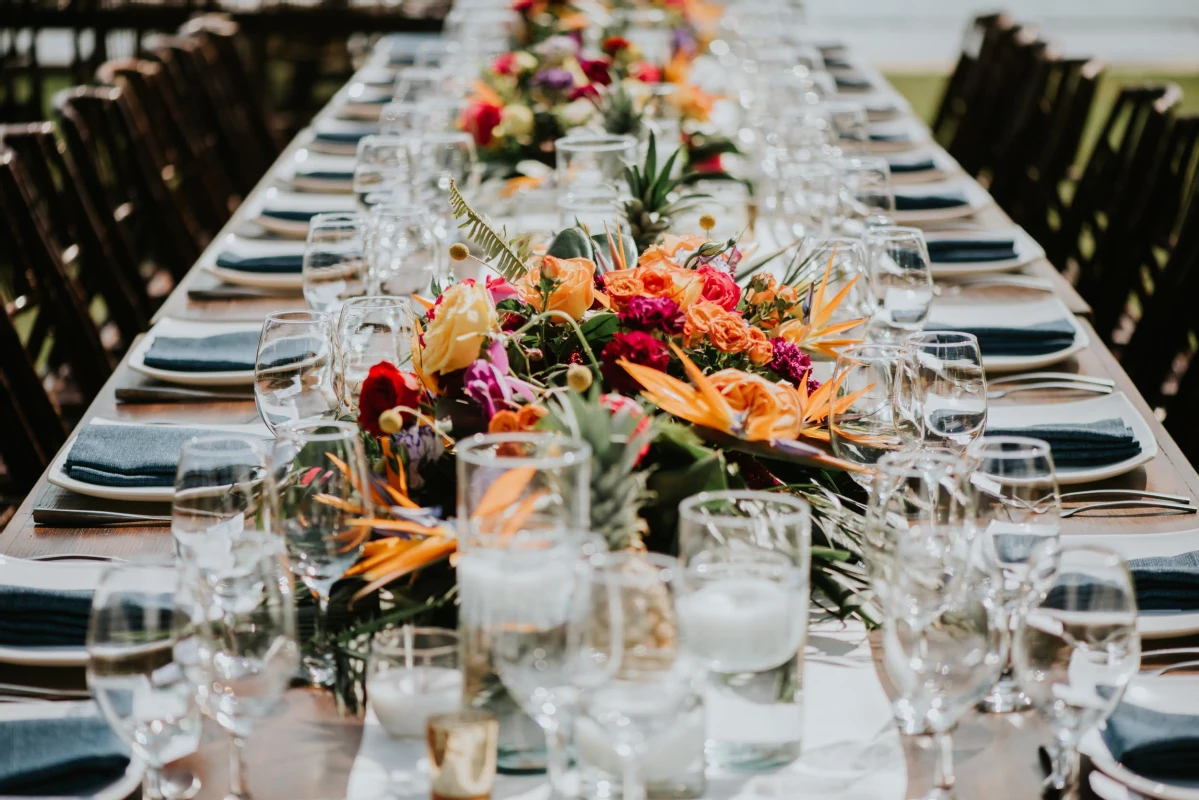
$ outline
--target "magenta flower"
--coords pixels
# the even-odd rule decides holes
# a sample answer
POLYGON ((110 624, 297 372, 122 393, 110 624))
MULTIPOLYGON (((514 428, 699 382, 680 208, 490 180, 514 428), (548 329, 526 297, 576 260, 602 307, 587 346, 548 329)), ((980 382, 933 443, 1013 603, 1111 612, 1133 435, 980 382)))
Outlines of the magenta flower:
POLYGON ((820 384, 811 378, 811 359, 800 347, 781 338, 773 338, 771 342, 773 349, 773 357, 769 365, 773 371, 796 387, 802 387, 806 380, 808 392, 816 391, 820 384))
POLYGON ((625 309, 619 313, 620 321, 626 328, 649 332, 661 330, 670 335, 677 335, 683 331, 684 317, 677 303, 669 298, 661 297, 636 296, 630 299, 625 309))

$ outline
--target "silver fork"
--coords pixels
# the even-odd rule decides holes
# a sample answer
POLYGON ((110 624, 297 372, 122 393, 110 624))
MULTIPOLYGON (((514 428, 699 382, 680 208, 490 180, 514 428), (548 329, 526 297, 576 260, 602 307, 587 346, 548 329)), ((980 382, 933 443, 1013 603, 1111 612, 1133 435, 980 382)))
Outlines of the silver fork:
POLYGON ((988 385, 992 386, 1034 380, 1042 380, 1065 381, 1105 386, 1114 388, 1116 384, 1114 380, 1105 378, 1089 376, 1066 372, 1043 371, 1039 372, 1023 373, 999 377, 992 379, 988 377, 988 385))
POLYGON ((1135 489, 1116 489, 1103 489, 1083 490, 1066 492, 1059 495, 1060 498, 1097 496, 1124 496, 1145 498, 1194 505, 1194 501, 1188 496, 1171 494, 1135 489))
POLYGON ((1192 514, 1198 512, 1199 508, 1193 505, 1152 500, 1139 500, 1128 499, 1112 501, 1090 503, 1070 508, 1061 512, 1061 518, 1067 518, 1091 510, 1102 508, 1153 508, 1177 511, 1192 514))
POLYGON ((1110 394, 1114 391, 1113 387, 1074 381, 1044 381, 1017 385, 988 391, 987 395, 988 399, 999 399, 1014 393, 1037 390, 1055 389, 1094 393, 1104 395, 1110 394))

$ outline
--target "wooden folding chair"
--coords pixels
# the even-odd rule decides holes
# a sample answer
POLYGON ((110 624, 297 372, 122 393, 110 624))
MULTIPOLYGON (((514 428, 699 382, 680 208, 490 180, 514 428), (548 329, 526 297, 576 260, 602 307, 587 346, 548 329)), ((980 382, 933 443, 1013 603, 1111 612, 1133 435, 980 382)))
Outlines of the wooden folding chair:
POLYGON ((1003 14, 988 14, 973 18, 964 32, 959 59, 947 82, 931 127, 935 138, 945 144, 951 142, 955 131, 962 117, 969 112, 973 95, 978 90, 980 81, 988 68, 997 41, 1001 32, 1012 27, 1012 21, 1003 14))

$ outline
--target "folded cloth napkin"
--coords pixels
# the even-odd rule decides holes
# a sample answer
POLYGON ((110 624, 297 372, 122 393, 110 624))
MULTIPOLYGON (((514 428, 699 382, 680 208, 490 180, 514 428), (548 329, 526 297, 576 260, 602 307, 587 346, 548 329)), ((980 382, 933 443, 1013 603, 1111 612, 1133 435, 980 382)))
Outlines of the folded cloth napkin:
POLYGON ((986 434, 992 436, 1028 436, 1044 440, 1049 444, 1056 467, 1082 467, 1114 464, 1138 455, 1141 451, 1141 445, 1121 418, 1111 418, 1086 423, 1054 424, 1035 424, 1024 427, 1010 428, 986 427, 986 434))
POLYGON ((932 170, 936 168, 936 163, 932 158, 913 161, 901 161, 889 162, 890 171, 894 174, 912 173, 932 170))
POLYGON ((0 586, 0 646, 83 646, 86 639, 92 592, 81 590, 54 590, 13 586, 0 586))
POLYGON ((1194 611, 1199 610, 1199 550, 1166 557, 1150 557, 1131 559, 1128 563, 1134 579, 1139 610, 1173 610, 1194 611))
POLYGON ((906 131, 900 131, 898 132, 870 132, 869 137, 870 141, 877 142, 906 142, 911 140, 911 134, 906 131))
POLYGON ((926 325, 927 331, 948 330, 962 331, 977 336, 982 356, 1029 356, 1050 354, 1066 349, 1074 343, 1077 331, 1068 319, 1063 318, 1016 328, 1004 328, 984 326, 968 326, 947 327, 933 323, 926 325))
POLYGON ((965 263, 998 261, 1015 259, 1018 255, 1015 249, 1015 240, 1010 238, 945 238, 926 242, 932 263, 965 263))
POLYGON ((89 424, 79 431, 65 461, 65 470, 70 477, 94 485, 129 488, 146 487, 168 487, 174 485, 176 467, 183 444, 194 436, 210 436, 220 432, 215 430, 158 425, 111 425, 89 424))
POLYGON ((292 273, 300 273, 302 269, 303 253, 280 254, 265 256, 242 256, 229 252, 223 252, 218 255, 215 263, 219 267, 245 272, 281 274, 292 273))
POLYGON ((929 210, 954 208, 969 204, 963 192, 947 192, 940 194, 902 194, 898 193, 895 195, 896 211, 929 210))
POLYGON ((1114 759, 1135 774, 1160 781, 1179 780, 1199 780, 1199 759, 1194 757, 1199 750, 1199 716, 1165 713, 1122 701, 1106 722, 1102 737, 1114 759))
POLYGON ((269 217, 281 220, 301 222, 309 222, 316 215, 323 212, 319 210, 290 209, 272 208, 263 208, 260 212, 261 216, 269 217))
POLYGON ((321 131, 317 131, 314 136, 314 140, 340 144, 355 144, 365 136, 369 134, 369 131, 363 130, 325 130, 321 131))
POLYGON ((296 177, 308 178, 316 180, 337 181, 344 181, 348 182, 353 180, 353 172, 342 170, 298 170, 295 174, 296 177))
POLYGON ((835 83, 838 89, 860 90, 871 88, 872 84, 869 79, 859 75, 845 74, 839 74, 834 76, 835 83))
POLYGON ((128 750, 99 715, 52 718, 9 720, 0 726, 0 795, 37 796, 90 796, 121 778, 126 772, 129 762, 128 750))
POLYGON ((147 366, 159 369, 181 372, 253 371, 257 364, 266 367, 277 367, 311 358, 319 349, 320 343, 310 337, 289 337, 269 342, 260 358, 258 353, 259 331, 241 331, 201 337, 155 337, 142 360, 147 366))

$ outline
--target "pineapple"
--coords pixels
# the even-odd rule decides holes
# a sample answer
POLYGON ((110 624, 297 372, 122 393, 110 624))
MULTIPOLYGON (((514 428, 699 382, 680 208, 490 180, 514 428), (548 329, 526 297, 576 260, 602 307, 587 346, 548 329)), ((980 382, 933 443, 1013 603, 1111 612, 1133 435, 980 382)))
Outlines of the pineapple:
POLYGON ((708 196, 695 192, 677 191, 688 182, 688 176, 672 177, 672 173, 681 151, 677 149, 658 170, 655 134, 651 132, 644 166, 629 166, 625 168, 625 176, 631 198, 624 203, 624 212, 638 250, 643 252, 649 247, 657 243, 671 226, 673 218, 698 206, 697 201, 708 196))
POLYGON ((607 133, 614 135, 628 135, 639 136, 642 128, 642 116, 636 105, 632 96, 622 84, 611 88, 604 95, 601 106, 604 128, 607 133))

